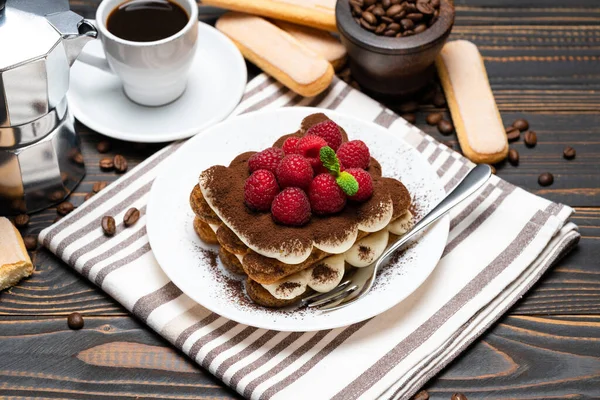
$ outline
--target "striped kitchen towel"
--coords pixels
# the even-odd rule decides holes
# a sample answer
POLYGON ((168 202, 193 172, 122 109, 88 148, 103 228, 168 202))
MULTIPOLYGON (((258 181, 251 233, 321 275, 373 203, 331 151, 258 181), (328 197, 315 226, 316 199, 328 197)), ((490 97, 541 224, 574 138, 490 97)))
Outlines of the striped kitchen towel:
MULTIPOLYGON (((255 399, 336 399, 409 398, 514 304, 554 262, 571 249, 580 238, 575 225, 566 221, 573 209, 538 197, 493 176, 482 191, 452 212, 448 243, 436 269, 418 290, 397 306, 374 318, 343 328, 307 333, 280 332, 254 328, 220 317, 192 301, 167 278, 153 256, 146 233, 144 211, 151 185, 163 162, 176 154, 180 141, 163 149, 95 196, 72 213, 41 233, 40 240, 48 248, 86 278, 92 281, 148 325, 195 361, 245 397, 255 399), (136 225, 128 229, 129 236, 105 237, 100 228, 101 217, 109 213, 121 222, 124 212, 133 205, 142 210, 142 217, 136 225)), ((264 74, 250 82, 235 114, 286 106, 316 106, 331 109, 380 124, 412 144, 434 167, 448 191, 474 166, 458 153, 437 142, 384 107, 340 80, 336 80, 325 92, 314 98, 301 98, 264 74)))

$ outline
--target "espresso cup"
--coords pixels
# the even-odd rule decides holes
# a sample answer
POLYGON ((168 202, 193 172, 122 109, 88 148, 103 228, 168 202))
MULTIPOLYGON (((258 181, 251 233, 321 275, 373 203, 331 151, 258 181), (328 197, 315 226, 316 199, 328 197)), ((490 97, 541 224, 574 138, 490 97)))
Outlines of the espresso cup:
POLYGON ((177 33, 169 37, 157 41, 143 42, 126 40, 116 36, 108 30, 106 23, 112 10, 127 2, 123 0, 103 0, 96 11, 96 24, 103 46, 105 59, 83 52, 78 60, 115 74, 121 79, 124 91, 128 98, 139 104, 147 106, 159 106, 172 102, 181 96, 185 90, 189 71, 196 49, 198 25, 198 7, 195 0, 169 0, 179 5, 186 12, 189 17, 187 24, 177 33))

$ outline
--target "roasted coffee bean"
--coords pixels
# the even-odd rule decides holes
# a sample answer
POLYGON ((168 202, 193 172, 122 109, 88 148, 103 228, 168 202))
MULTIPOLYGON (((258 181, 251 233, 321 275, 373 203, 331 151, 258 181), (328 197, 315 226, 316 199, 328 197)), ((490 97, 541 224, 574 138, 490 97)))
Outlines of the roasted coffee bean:
POLYGON ((361 23, 360 22, 360 18, 356 17, 354 19, 357 23, 358 24, 360 25, 361 23))
POLYGON ((416 34, 421 33, 425 31, 427 29, 427 25, 422 23, 418 25, 414 28, 415 35, 416 34))
POLYGON ((71 158, 72 161, 77 164, 82 165, 84 164, 84 160, 83 156, 81 152, 76 151, 72 153, 71 158))
POLYGON ((550 173, 542 173, 538 178, 538 183, 542 186, 547 186, 552 185, 552 184, 554 181, 553 175, 550 173))
POLYGON ((406 18, 411 20, 414 22, 418 22, 422 20, 423 18, 423 14, 419 13, 410 13, 406 15, 406 18))
POLYGON ((69 179, 69 175, 65 172, 61 172, 61 180, 64 184, 69 179))
POLYGON ((370 24, 373 25, 377 23, 377 19, 375 15, 370 12, 369 12, 366 11, 362 13, 361 17, 370 24))
POLYGON ((567 146, 563 151, 563 157, 568 160, 574 159, 576 156, 576 151, 573 147, 567 146))
POLYGON ((88 201, 89 199, 95 195, 95 193, 93 192, 89 192, 89 194, 88 192, 84 198, 84 201, 88 201))
POLYGON ((410 19, 402 19, 400 22, 404 30, 411 30, 414 26, 414 22, 410 19))
POLYGON ((400 113, 413 113, 417 111, 419 107, 419 106, 418 102, 414 101, 410 101, 400 104, 399 109, 400 113))
POLYGON ((399 33, 395 34, 395 37, 403 37, 404 35, 404 33, 402 32, 397 32, 399 33))
POLYGON ((527 147, 535 147, 537 143, 537 137, 536 132, 532 131, 527 131, 524 136, 524 142, 527 147))
POLYGON ((393 18, 394 21, 399 22, 405 17, 406 13, 406 11, 401 11, 400 13, 396 14, 393 18))
POLYGON ((413 396, 412 400, 429 400, 430 397, 428 392, 425 390, 423 390, 419 392, 414 396, 413 396))
POLYGON ((414 30, 407 30, 404 32, 404 36, 410 36, 415 34, 414 30))
POLYGON ((386 16, 383 16, 379 19, 381 19, 381 21, 390 24, 388 23, 393 23, 394 21, 393 19, 386 16))
POLYGON ((468 400, 466 396, 463 394, 459 392, 452 394, 451 400, 468 400))
POLYGON ((68 327, 73 330, 78 330, 83 328, 84 326, 84 320, 81 314, 77 312, 75 312, 68 315, 67 320, 68 327))
POLYGON ((382 0, 381 4, 384 9, 386 9, 390 7, 391 5, 391 0, 382 0))
POLYGON ((439 112, 432 112, 434 113, 429 113, 426 118, 426 121, 428 125, 434 126, 438 124, 443 118, 443 114, 439 112))
POLYGON ((30 235, 28 235, 23 238, 24 245, 28 251, 33 251, 37 249, 38 241, 36 236, 30 235))
POLYGON ((441 143, 451 149, 455 148, 454 147, 454 144, 452 142, 448 141, 441 141, 441 143))
POLYGON ((362 0, 349 0, 350 4, 353 6, 362 7, 364 3, 363 2, 362 0))
POLYGON ((505 130, 507 134, 507 135, 512 132, 516 130, 517 132, 518 130, 518 129, 512 126, 507 126, 505 129, 505 130))
POLYGON ((401 5, 397 4, 390 6, 386 11, 386 15, 391 18, 392 18, 398 14, 402 11, 403 11, 403 7, 401 5))
POLYGON ((64 217, 60 215, 57 215, 55 219, 54 218, 53 223, 55 223, 59 221, 64 217))
POLYGON ((408 122, 412 124, 415 124, 416 122, 416 114, 412 113, 403 113, 405 114, 401 114, 401 117, 405 119, 408 122))
POLYGON ((374 4, 370 6, 365 9, 365 11, 369 12, 373 10, 376 6, 375 4, 374 4))
POLYGON ((97 193, 104 189, 108 184, 108 182, 104 181, 97 181, 99 182, 95 182, 92 189, 94 193, 97 193))
POLYGON ((101 221, 101 226, 103 230, 105 235, 109 236, 113 236, 116 232, 116 224, 114 218, 111 216, 104 216, 101 221))
POLYGON ((365 29, 370 31, 374 31, 375 29, 375 27, 367 22, 367 21, 362 18, 360 20, 360 25, 365 29))
POLYGON ((64 216, 70 213, 74 210, 74 205, 70 202, 66 201, 61 203, 57 206, 56 210, 58 214, 64 216))
POLYGON ((519 154, 517 150, 513 148, 510 148, 508 154, 508 160, 511 165, 516 166, 519 164, 519 154))
POLYGON ((352 8, 352 12, 353 16, 358 17, 360 17, 362 13, 363 12, 361 8, 355 5, 353 5, 352 8))
POLYGON ((422 13, 423 14, 430 15, 434 13, 435 9, 433 5, 428 2, 417 2, 416 6, 418 11, 422 13))
POLYGON ((385 10, 380 6, 376 6, 372 11, 371 13, 375 16, 377 17, 381 17, 385 15, 385 10))
POLYGON ((126 159, 121 155, 116 155, 113 160, 115 170, 119 173, 123 173, 127 171, 128 167, 128 163, 126 159))
POLYGON ((108 157, 104 157, 106 158, 102 158, 99 162, 99 165, 102 170, 107 171, 111 170, 115 167, 114 166, 113 158, 108 157))
POLYGON ((375 33, 379 35, 383 34, 383 33, 386 29, 388 24, 382 23, 378 25, 375 31, 375 33))
POLYGON ((391 30, 395 32, 396 34, 401 29, 400 25, 397 23, 392 23, 387 26, 388 31, 389 30, 391 30))
POLYGON ((127 227, 134 225, 139 219, 140 217, 140 211, 136 208, 130 208, 125 214, 123 220, 124 225, 127 227))
POLYGON ((403 0, 391 0, 391 5, 399 4, 402 3, 403 0))
POLYGON ((97 151, 100 153, 106 153, 110 151, 112 146, 110 142, 106 140, 101 140, 96 146, 97 151))
POLYGON ((441 4, 440 0, 431 0, 430 3, 434 8, 439 8, 440 6, 440 2, 441 4))
POLYGON ((17 215, 14 219, 14 225, 18 228, 22 228, 26 227, 29 223, 30 221, 30 217, 26 214, 19 214, 21 215, 17 215))
POLYGON ((446 106, 446 100, 444 94, 441 92, 437 92, 434 97, 433 99, 433 103, 435 107, 441 108, 446 106))
POLYGON ((450 134, 454 131, 454 127, 453 125, 450 121, 442 119, 442 120, 438 122, 437 127, 439 132, 445 135, 449 135, 450 134))
POLYGON ((512 126, 520 130, 520 131, 524 131, 528 129, 529 128, 529 124, 527 120, 520 118, 513 122, 512 126))
POLYGON ((520 132, 518 129, 514 128, 508 131, 507 132, 507 138, 509 142, 515 141, 519 139, 520 139, 520 132))
POLYGON ((391 37, 395 36, 397 32, 393 30, 386 30, 383 34, 384 36, 391 37))
POLYGON ((375 4, 376 2, 376 0, 363 0, 363 7, 368 7, 375 4))

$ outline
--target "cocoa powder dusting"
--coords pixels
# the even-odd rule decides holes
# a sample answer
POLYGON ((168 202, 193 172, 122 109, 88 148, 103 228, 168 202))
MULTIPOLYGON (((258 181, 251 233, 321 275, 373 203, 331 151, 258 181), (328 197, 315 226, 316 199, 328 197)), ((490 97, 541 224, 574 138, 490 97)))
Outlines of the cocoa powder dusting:
POLYGON ((313 268, 312 274, 312 278, 316 280, 317 282, 321 283, 325 283, 332 280, 338 276, 337 271, 333 270, 323 263, 321 263, 313 268))
POLYGON ((372 253, 372 251, 370 247, 362 245, 360 245, 358 251, 359 249, 359 258, 362 260, 368 260, 370 257, 372 253))

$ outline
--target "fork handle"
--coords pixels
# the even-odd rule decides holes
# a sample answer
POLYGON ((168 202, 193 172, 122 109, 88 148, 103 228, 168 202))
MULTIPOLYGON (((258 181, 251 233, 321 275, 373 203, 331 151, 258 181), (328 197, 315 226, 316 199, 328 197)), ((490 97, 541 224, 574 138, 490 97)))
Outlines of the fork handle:
POLYGON ((464 200, 480 188, 486 183, 491 175, 491 167, 486 164, 479 164, 469 172, 461 182, 425 216, 410 230, 382 254, 377 265, 382 265, 398 249, 418 233, 434 222, 438 220, 453 208, 464 200))

